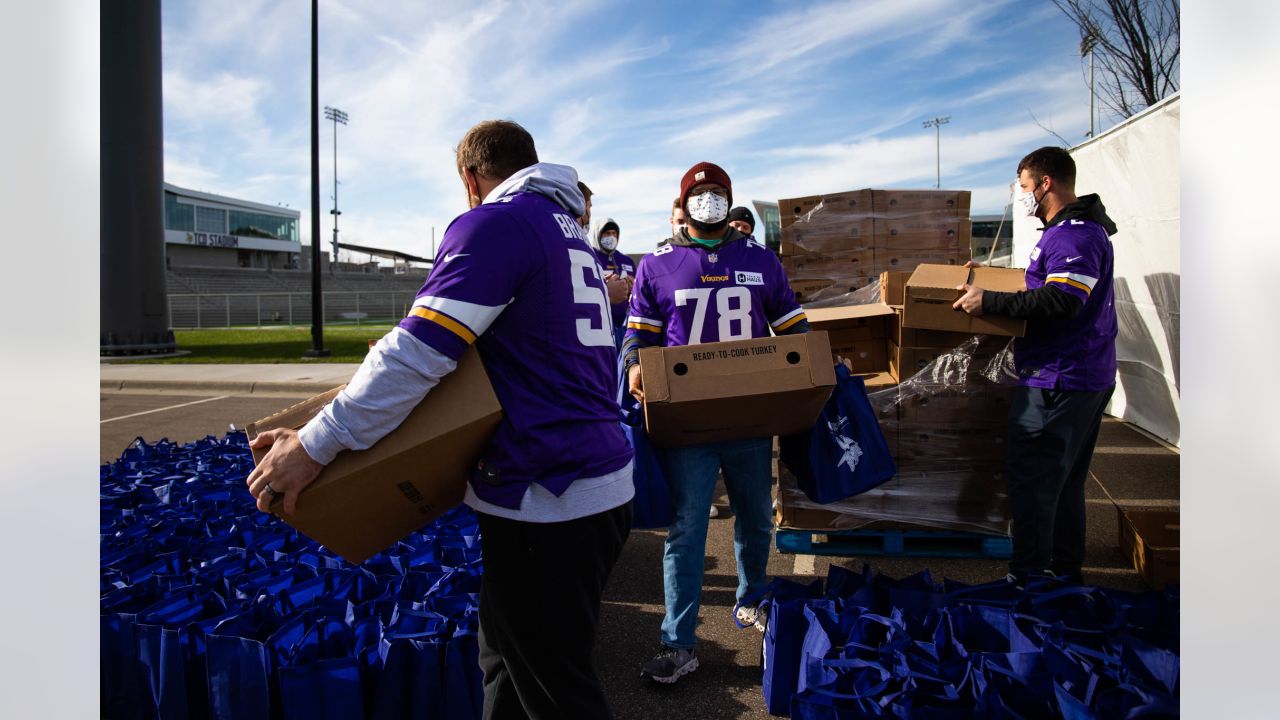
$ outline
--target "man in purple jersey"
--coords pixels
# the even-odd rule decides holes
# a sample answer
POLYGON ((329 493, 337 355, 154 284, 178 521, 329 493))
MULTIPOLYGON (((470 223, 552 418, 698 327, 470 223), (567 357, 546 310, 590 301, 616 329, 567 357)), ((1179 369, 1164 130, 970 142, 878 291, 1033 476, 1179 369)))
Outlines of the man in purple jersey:
POLYGON ((247 481, 262 511, 283 494, 285 513, 293 512, 298 494, 342 450, 367 448, 394 429, 455 364, 469 345, 475 343, 505 414, 466 489, 465 502, 479 513, 484 568, 480 601, 480 661, 484 674, 484 718, 606 718, 612 715, 591 661, 602 591, 630 530, 632 453, 617 421, 615 344, 600 270, 578 222, 585 208, 573 168, 538 162, 533 140, 521 126, 509 121, 486 121, 470 129, 457 148, 457 166, 471 210, 455 219, 445 233, 437 260, 408 317, 377 343, 345 389, 299 432, 280 430, 258 436, 257 445, 273 447, 247 481))
MULTIPOLYGON (((762 337, 808 331, 808 324, 777 257, 761 244, 727 226, 733 190, 728 175, 717 165, 705 162, 693 166, 682 178, 679 203, 688 225, 673 236, 672 240, 641 260, 633 290, 623 355, 631 394, 643 401, 638 354, 640 347, 685 345, 762 337)), ((669 483, 675 514, 663 549, 665 613, 661 628, 661 649, 642 667, 641 676, 670 684, 697 668, 695 628, 699 609, 708 518, 718 474, 722 468, 735 520, 734 545, 738 576, 736 596, 740 602, 763 593, 772 532, 771 437, 658 450, 669 483)), ((757 624, 755 608, 739 609, 737 620, 743 624, 757 624)))
POLYGON ((1080 583, 1085 552, 1085 507, 1084 488, 1103 412, 1115 387, 1117 322, 1113 298, 1113 247, 1109 237, 1118 231, 1097 194, 1075 196, 1076 165, 1066 149, 1045 146, 1027 155, 1018 165, 1021 209, 1045 223, 1042 238, 1031 253, 1026 274, 1026 291, 1005 294, 962 284, 965 293, 954 306, 973 315, 993 313, 1028 319, 1027 334, 1014 340, 1014 364, 1021 380, 1010 413, 1007 470, 1013 541, 1009 579, 1021 586, 1030 574, 1049 573, 1080 583))
POLYGON ((592 228, 591 237, 594 252, 605 276, 606 284, 609 289, 613 324, 617 335, 620 346, 626 322, 630 292, 633 285, 636 269, 634 261, 618 249, 620 238, 620 228, 613 218, 605 217, 592 228), (625 289, 621 297, 616 299, 613 288, 615 283, 621 283, 625 289))

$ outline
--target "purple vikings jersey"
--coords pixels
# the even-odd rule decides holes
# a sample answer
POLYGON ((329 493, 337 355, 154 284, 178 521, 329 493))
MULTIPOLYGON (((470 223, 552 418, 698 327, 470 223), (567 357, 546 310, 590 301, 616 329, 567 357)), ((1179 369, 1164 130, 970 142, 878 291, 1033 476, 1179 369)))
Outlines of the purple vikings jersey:
POLYGON ((572 214, 541 194, 522 192, 482 205, 458 217, 446 231, 435 264, 401 328, 450 358, 458 359, 469 344, 475 343, 505 414, 471 482, 475 494, 488 503, 518 509, 530 482, 537 482, 558 497, 578 478, 598 477, 624 468, 634 455, 620 428, 616 389, 616 349, 604 285, 596 259, 572 214))
POLYGON ((662 346, 686 345, 763 337, 782 332, 805 319, 779 260, 771 251, 752 239, 744 238, 723 245, 712 251, 686 246, 664 245, 641 261, 632 293, 627 335, 639 334, 650 344, 662 346))
MULTIPOLYGON (((618 250, 611 253, 607 253, 598 249, 592 249, 606 278, 609 274, 614 274, 621 278, 634 277, 636 273, 636 266, 630 257, 618 250)), ((628 301, 612 304, 611 315, 614 327, 620 327, 625 323, 628 311, 628 301)))
POLYGON ((1084 304, 1079 314, 1070 318, 1029 321, 1026 336, 1014 340, 1015 363, 1023 386, 1074 391, 1098 391, 1112 386, 1115 382, 1117 322, 1113 296, 1113 245, 1102 226, 1090 220, 1068 219, 1045 230, 1041 239, 1031 253, 1025 280, 1027 289, 1032 290, 1050 284, 1081 299, 1084 304))

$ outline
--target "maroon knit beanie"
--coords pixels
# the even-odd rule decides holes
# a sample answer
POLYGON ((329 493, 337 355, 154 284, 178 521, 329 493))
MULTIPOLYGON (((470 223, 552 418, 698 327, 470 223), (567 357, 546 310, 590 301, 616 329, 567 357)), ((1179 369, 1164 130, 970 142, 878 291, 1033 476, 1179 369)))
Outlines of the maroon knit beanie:
POLYGON ((680 194, 681 208, 685 207, 690 190, 697 185, 705 183, 712 183, 723 186, 728 192, 730 205, 732 205, 732 188, 730 179, 726 172, 716 164, 708 162, 700 162, 689 169, 684 175, 681 181, 680 194))

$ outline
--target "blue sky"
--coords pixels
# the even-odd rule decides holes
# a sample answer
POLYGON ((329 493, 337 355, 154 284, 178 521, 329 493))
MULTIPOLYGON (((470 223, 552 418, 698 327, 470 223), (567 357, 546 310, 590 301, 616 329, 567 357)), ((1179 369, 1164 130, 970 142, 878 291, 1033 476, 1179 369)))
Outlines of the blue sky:
MULTIPOLYGON (((486 118, 513 118, 532 132, 542 160, 573 165, 595 192, 593 215, 617 218, 625 252, 645 252, 667 233, 667 211, 685 168, 706 159, 724 166, 734 181, 735 204, 868 187, 934 187, 935 135, 921 121, 943 114, 941 165, 943 187, 972 190, 974 214, 1001 212, 1018 158, 1037 146, 1062 143, 1033 120, 1075 143, 1088 129, 1088 90, 1074 26, 1049 2, 937 0, 865 0, 853 2, 603 2, 436 2, 324 0, 320 2, 320 102, 346 110, 351 124, 337 129, 342 240, 430 256, 432 226, 437 238, 466 205, 451 151, 468 127, 486 118)), ((309 242, 309 3, 258 0, 164 1, 163 38, 166 181, 180 186, 300 209, 304 242, 309 242)), ((327 243, 331 232, 332 124, 321 125, 322 240, 327 243)))

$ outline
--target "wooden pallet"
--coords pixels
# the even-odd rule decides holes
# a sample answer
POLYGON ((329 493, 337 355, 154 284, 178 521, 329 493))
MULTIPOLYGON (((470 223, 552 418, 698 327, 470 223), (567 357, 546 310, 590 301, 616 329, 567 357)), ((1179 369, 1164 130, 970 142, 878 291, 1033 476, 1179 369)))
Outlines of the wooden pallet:
POLYGON ((839 556, 880 556, 978 558, 1005 559, 1011 556, 1012 546, 1010 537, 953 531, 915 530, 894 529, 888 530, 837 530, 823 531, 778 529, 775 534, 775 543, 779 552, 839 556))

